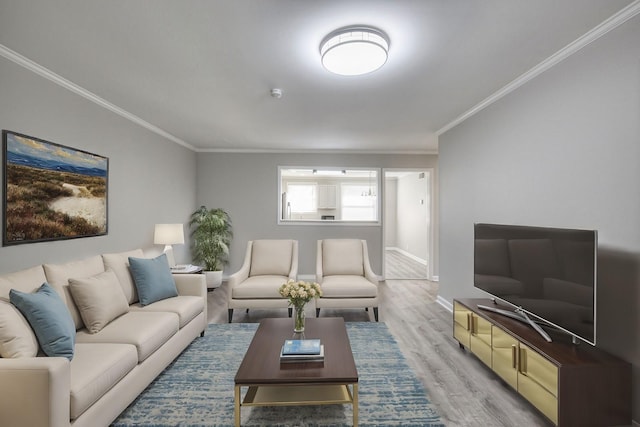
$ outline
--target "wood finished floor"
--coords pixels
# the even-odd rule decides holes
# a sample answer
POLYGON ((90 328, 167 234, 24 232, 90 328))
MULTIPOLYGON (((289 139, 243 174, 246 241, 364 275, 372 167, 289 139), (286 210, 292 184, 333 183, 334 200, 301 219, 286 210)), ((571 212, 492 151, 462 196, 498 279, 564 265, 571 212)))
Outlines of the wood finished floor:
POLYGON ((427 266, 418 262, 411 258, 395 250, 386 249, 385 252, 385 276, 387 280, 408 279, 427 279, 427 266))
MULTIPOLYGON (((452 314, 435 302, 439 284, 424 280, 388 280, 380 283, 380 321, 385 322, 398 343, 409 364, 424 385, 429 399, 437 408, 443 422, 446 426, 523 427, 548 426, 552 425, 527 402, 500 380, 474 356, 460 349, 457 342, 452 338, 452 314)), ((208 314, 210 323, 227 323, 227 289, 224 285, 208 294, 208 314)), ((233 322, 256 322, 265 317, 287 317, 286 309, 234 311, 233 322)), ((373 321, 372 313, 361 309, 345 310, 335 310, 323 309, 321 316, 341 316, 347 321, 373 321)), ((310 316, 315 315, 310 308, 306 314, 310 316)))

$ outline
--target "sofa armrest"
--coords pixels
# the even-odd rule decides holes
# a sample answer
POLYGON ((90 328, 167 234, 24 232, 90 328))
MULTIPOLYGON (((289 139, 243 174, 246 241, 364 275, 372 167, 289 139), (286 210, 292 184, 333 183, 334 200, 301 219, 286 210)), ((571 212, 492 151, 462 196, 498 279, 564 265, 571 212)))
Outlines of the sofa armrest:
POLYGON ((174 274, 173 276, 179 296, 195 296, 203 298, 203 309, 204 317, 203 334, 208 324, 207 299, 207 291, 206 278, 204 274, 174 274))
POLYGON ((70 425, 70 363, 66 358, 58 357, 37 357, 33 358, 0 359, 0 421, 0 425, 8 427, 19 426, 42 427, 61 427, 70 425))

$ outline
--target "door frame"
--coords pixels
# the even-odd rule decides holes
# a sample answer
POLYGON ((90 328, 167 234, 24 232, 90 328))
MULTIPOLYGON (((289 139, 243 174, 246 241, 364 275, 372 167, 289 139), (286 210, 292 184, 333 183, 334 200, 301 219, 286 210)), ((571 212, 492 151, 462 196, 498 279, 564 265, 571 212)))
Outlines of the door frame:
POLYGON ((386 228, 388 225, 387 220, 384 214, 386 203, 386 184, 387 172, 412 172, 419 173, 423 172, 427 175, 428 183, 427 188, 428 192, 427 196, 429 204, 428 214, 429 218, 426 219, 429 221, 428 229, 427 244, 428 251, 427 258, 427 280, 437 280, 437 277, 433 274, 435 270, 435 242, 436 218, 435 214, 436 210, 435 203, 435 168, 424 167, 426 168, 382 168, 381 184, 384 190, 380 192, 382 196, 381 204, 382 232, 382 246, 381 250, 382 270, 382 278, 386 281, 386 249, 387 245, 386 238, 386 228))

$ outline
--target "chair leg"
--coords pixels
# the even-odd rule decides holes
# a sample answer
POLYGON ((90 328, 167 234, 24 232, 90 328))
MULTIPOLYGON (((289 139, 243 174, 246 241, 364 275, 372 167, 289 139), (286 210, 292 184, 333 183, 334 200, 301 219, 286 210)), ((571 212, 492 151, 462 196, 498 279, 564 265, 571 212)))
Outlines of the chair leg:
POLYGON ((378 307, 373 307, 374 317, 376 322, 380 321, 379 320, 378 311, 378 307))
POLYGON ((292 316, 292 307, 289 307, 288 310, 288 317, 291 318, 292 316))
POLYGON ((228 309, 228 323, 231 323, 232 322, 233 314, 233 309, 228 309))
POLYGON ((320 312, 320 308, 316 308, 316 318, 319 317, 320 312))

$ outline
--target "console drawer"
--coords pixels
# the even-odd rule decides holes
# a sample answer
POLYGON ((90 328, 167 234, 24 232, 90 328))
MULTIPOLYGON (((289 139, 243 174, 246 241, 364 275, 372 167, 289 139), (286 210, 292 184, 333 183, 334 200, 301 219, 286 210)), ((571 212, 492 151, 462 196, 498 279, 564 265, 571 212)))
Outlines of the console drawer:
POLYGON ((517 360, 519 348, 517 340, 496 326, 492 326, 492 368, 502 379, 515 389, 517 389, 517 360))
POLYGON ((554 424, 558 425, 558 403, 557 398, 536 382, 525 375, 518 375, 518 392, 549 418, 554 424))
POLYGON ((556 398, 558 394, 558 370, 557 366, 524 344, 520 343, 520 359, 518 364, 520 373, 536 383, 545 389, 556 398))

